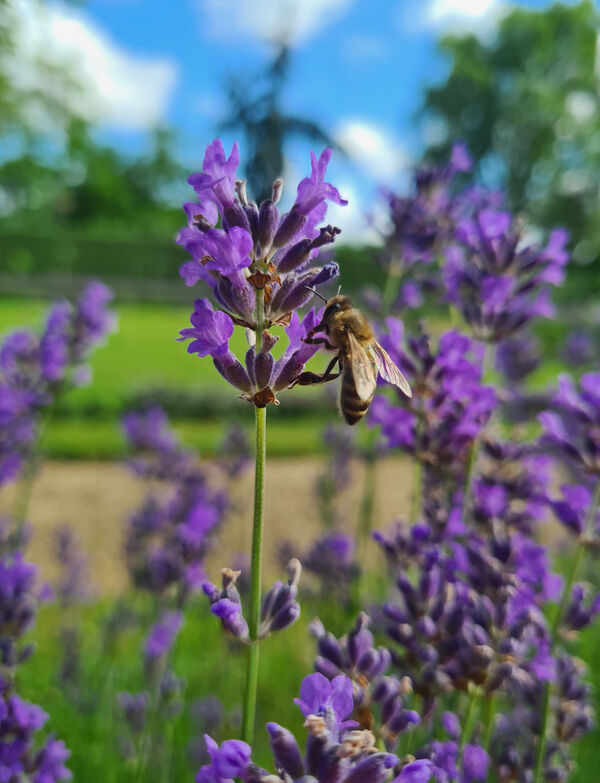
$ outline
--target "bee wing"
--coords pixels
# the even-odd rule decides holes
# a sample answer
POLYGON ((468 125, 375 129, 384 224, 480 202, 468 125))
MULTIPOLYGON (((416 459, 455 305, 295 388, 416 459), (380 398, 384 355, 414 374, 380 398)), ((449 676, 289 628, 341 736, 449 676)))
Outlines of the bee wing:
POLYGON ((408 397, 412 397, 412 392, 409 384, 405 377, 401 372, 389 355, 377 341, 373 341, 371 345, 371 353, 374 359, 379 373, 383 379, 396 386, 408 397))
POLYGON ((350 358, 350 364, 357 395, 361 401, 370 401, 376 389, 377 375, 372 359, 361 345, 352 332, 347 332, 350 358))

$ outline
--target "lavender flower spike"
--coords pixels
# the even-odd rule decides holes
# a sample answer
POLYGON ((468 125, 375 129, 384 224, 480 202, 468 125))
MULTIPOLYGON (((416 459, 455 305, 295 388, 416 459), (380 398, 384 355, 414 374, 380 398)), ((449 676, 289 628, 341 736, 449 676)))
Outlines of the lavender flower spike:
POLYGON ((207 148, 202 172, 189 178, 199 197, 199 203, 188 202, 185 207, 189 225, 179 233, 177 240, 194 259, 182 265, 180 273, 189 286, 201 281, 211 289, 213 300, 219 309, 214 313, 207 299, 197 299, 191 328, 182 330, 181 339, 194 338, 187 350, 200 356, 211 355, 217 369, 230 383, 243 392, 242 397, 261 407, 276 401, 275 391, 285 388, 303 367, 315 350, 300 345, 286 353, 287 371, 271 357, 271 350, 277 338, 262 337, 273 324, 288 326, 295 312, 310 300, 314 293, 310 289, 327 283, 340 273, 337 264, 331 262, 322 267, 312 267, 321 247, 334 242, 340 230, 332 226, 318 227, 325 214, 326 201, 345 204, 335 187, 324 181, 332 150, 327 150, 318 158, 311 156, 312 173, 299 184, 296 199, 289 212, 281 217, 277 206, 283 184, 281 180, 274 182, 272 198, 258 205, 248 200, 244 182, 234 179, 240 156, 236 144, 228 159, 220 141, 216 140, 207 148), (230 352, 228 344, 235 323, 256 332, 246 367, 230 352), (219 216, 222 228, 214 227, 219 216))

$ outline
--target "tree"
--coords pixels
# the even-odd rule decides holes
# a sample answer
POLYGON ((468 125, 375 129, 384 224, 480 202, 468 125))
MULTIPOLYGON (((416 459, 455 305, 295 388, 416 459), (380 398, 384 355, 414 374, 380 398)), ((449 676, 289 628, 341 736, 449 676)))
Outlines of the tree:
MULTIPOLYGON (((596 69, 600 15, 592 1, 586 0, 575 5, 556 4, 543 11, 515 8, 503 18, 493 39, 484 41, 472 35, 443 38, 439 45, 452 61, 447 82, 426 90, 423 115, 441 122, 447 133, 444 141, 429 148, 428 154, 435 158, 445 157, 453 140, 463 138, 478 165, 483 178, 497 183, 506 189, 511 206, 543 228, 563 225, 571 231, 574 261, 582 265, 593 263, 594 275, 600 278, 600 118, 599 75, 596 69)), ((589 269, 584 273, 589 289, 589 269)))
POLYGON ((270 197, 273 180, 282 175, 284 164, 284 150, 287 139, 296 135, 339 150, 338 146, 318 124, 308 119, 286 114, 282 107, 282 94, 289 74, 290 62, 290 49, 284 44, 279 44, 272 59, 258 76, 249 78, 238 74, 228 77, 225 88, 230 110, 228 118, 221 123, 221 130, 241 129, 245 137, 247 165, 246 172, 251 195, 259 202, 270 197))

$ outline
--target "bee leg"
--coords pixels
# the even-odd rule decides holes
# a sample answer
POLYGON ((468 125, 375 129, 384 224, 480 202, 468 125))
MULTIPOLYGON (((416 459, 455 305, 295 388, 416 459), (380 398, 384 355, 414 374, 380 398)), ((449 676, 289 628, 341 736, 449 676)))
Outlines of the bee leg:
POLYGON ((316 333, 324 331, 325 325, 324 321, 321 321, 321 322, 311 329, 307 336, 307 339, 312 339, 316 333))
POLYGON ((329 364, 322 375, 312 372, 306 371, 297 376, 291 383, 288 388, 292 388, 296 385, 307 385, 322 384, 340 377, 340 372, 334 373, 332 371, 336 363, 339 363, 339 356, 335 356, 329 364))
POLYGON ((315 338, 309 337, 303 338, 303 342, 307 344, 313 345, 324 344, 328 350, 334 350, 335 346, 331 345, 327 339, 323 337, 315 338))

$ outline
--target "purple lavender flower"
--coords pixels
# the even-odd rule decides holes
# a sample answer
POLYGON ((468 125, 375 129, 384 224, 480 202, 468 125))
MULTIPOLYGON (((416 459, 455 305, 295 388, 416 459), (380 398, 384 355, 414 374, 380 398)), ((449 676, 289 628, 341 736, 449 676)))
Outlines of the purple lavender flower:
POLYGON ((247 199, 244 182, 234 179, 240 156, 236 143, 228 159, 220 141, 216 140, 206 150, 202 172, 188 178, 199 198, 199 204, 189 203, 184 206, 189 222, 176 239, 194 258, 182 266, 181 275, 189 286, 202 281, 210 287, 219 309, 215 313, 208 299, 197 299, 191 319, 192 327, 181 331, 181 339, 193 338, 187 350, 200 356, 211 355, 217 369, 228 382, 243 392, 242 397, 261 407, 276 400, 274 393, 290 384, 316 350, 300 341, 317 322, 310 319, 299 334, 297 322, 289 333, 290 345, 281 360, 274 362, 271 351, 276 341, 267 331, 274 324, 288 326, 295 312, 312 298, 311 288, 328 282, 338 274, 337 263, 329 263, 319 269, 310 266, 322 246, 333 242, 340 230, 329 226, 317 230, 317 224, 323 219, 327 200, 346 205, 334 187, 324 180, 332 151, 326 150, 318 159, 311 153, 312 174, 300 182, 296 198, 289 212, 281 216, 276 205, 281 195, 282 180, 274 182, 272 197, 258 206, 247 199), (259 347, 252 342, 244 364, 228 348, 235 323, 256 331, 259 347), (213 228, 220 216, 222 228, 213 228))
MULTIPOLYGON (((277 581, 265 595, 262 604, 258 639, 266 638, 270 633, 282 630, 295 622, 300 615, 300 606, 297 600, 298 584, 302 569, 300 562, 293 557, 287 565, 288 579, 285 583, 277 581)), ((243 642, 248 641, 248 625, 243 615, 241 599, 236 583, 241 573, 225 567, 222 571, 222 589, 220 590, 212 583, 207 581, 201 586, 211 603, 211 612, 220 619, 225 629, 243 642)))
POLYGON ((520 383, 539 366, 541 359, 539 352, 539 346, 534 337, 521 335, 509 338, 499 343, 495 355, 496 367, 510 383, 520 383))
POLYGON ((182 448, 170 428, 167 416, 160 408, 155 407, 146 412, 126 414, 123 421, 125 431, 136 454, 131 466, 139 475, 168 482, 165 489, 159 493, 151 489, 130 519, 125 546, 127 562, 134 583, 158 595, 167 595, 176 588, 178 608, 182 606, 190 595, 200 589, 204 579, 203 561, 214 542, 214 535, 223 518, 227 505, 226 496, 210 487, 204 472, 197 464, 192 453, 182 448))
POLYGON ((145 642, 144 650, 147 660, 153 661, 166 655, 170 650, 183 623, 183 616, 178 612, 165 612, 156 624, 154 624, 145 642))
POLYGON ((578 390, 570 376, 566 375, 559 376, 559 388, 552 401, 554 410, 545 411, 538 417, 544 430, 540 445, 549 447, 579 471, 589 474, 600 474, 600 373, 587 373, 580 378, 578 390))
POLYGON ((205 735, 206 746, 212 762, 200 770, 195 779, 197 783, 226 783, 236 777, 246 780, 248 768, 250 764, 251 747, 246 743, 239 740, 226 740, 220 747, 209 735, 205 735))
MULTIPOLYGON (((201 768, 196 778, 196 783, 229 783, 234 776, 248 783, 324 783, 335 780, 347 783, 383 783, 388 780, 390 771, 398 761, 397 756, 376 751, 375 738, 371 732, 354 730, 342 719, 352 707, 352 684, 342 676, 332 683, 319 675, 309 675, 301 685, 301 698, 296 700, 306 717, 305 726, 309 731, 304 755, 291 731, 275 723, 266 724, 277 774, 270 774, 251 762, 251 749, 246 743, 236 740, 225 741, 220 747, 207 735, 205 739, 211 762, 201 768)), ((414 783, 422 778, 404 776, 401 781, 414 783)))
POLYGON ((315 673, 304 678, 300 690, 300 697, 294 700, 305 717, 323 715, 334 732, 336 726, 341 730, 358 725, 355 721, 344 721, 352 713, 354 706, 352 681, 348 678, 341 675, 330 681, 320 673, 315 673))
POLYGON ((559 230, 552 231, 546 248, 538 249, 531 245, 522 247, 521 235, 510 213, 483 207, 458 223, 453 242, 445 250, 444 278, 448 300, 457 307, 471 327, 477 339, 496 342, 516 334, 537 316, 548 317, 554 313, 549 298, 549 285, 557 286, 563 282, 565 265, 570 257, 565 249, 568 238, 566 232, 559 230))
POLYGON ((431 349, 427 335, 421 334, 408 338, 408 352, 403 348, 404 337, 402 323, 389 317, 386 321, 389 334, 382 338, 382 344, 410 380, 415 395, 411 399, 398 397, 393 401, 387 396, 377 395, 371 406, 368 420, 370 425, 380 425, 383 438, 389 447, 407 451, 423 464, 425 493, 423 497, 433 500, 438 493, 445 492, 450 497, 461 486, 474 442, 489 419, 497 403, 494 389, 482 384, 481 355, 480 349, 472 340, 456 331, 447 332, 440 337, 436 351, 431 349))
POLYGON ((0 486, 17 478, 27 466, 31 467, 33 453, 41 416, 45 408, 60 394, 72 387, 80 385, 90 375, 85 363, 94 347, 99 344, 112 325, 112 316, 107 313, 106 306, 112 297, 109 289, 99 283, 90 283, 75 306, 66 301, 57 302, 50 310, 44 330, 39 336, 31 332, 18 331, 5 338, 0 348, 0 486))
POLYGON ((597 355, 597 351, 591 337, 588 333, 580 331, 573 331, 568 334, 560 351, 560 355, 563 360, 575 368, 579 368, 586 364, 589 364, 597 355))
POLYGON ((33 652, 32 646, 20 647, 21 639, 35 620, 39 598, 36 582, 36 567, 25 562, 21 553, 16 552, 0 558, 0 661, 3 673, 0 683, 0 776, 6 780, 16 780, 26 774, 39 783, 44 783, 70 779, 72 774, 64 767, 64 762, 70 755, 63 742, 49 738, 40 746, 35 735, 45 724, 49 716, 38 706, 25 701, 16 693, 16 675, 18 665, 26 660, 33 652))

